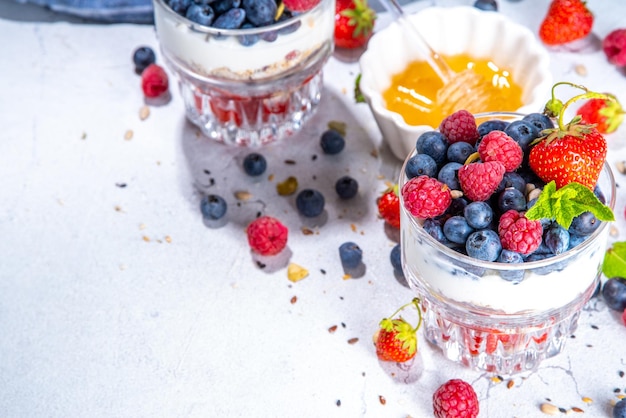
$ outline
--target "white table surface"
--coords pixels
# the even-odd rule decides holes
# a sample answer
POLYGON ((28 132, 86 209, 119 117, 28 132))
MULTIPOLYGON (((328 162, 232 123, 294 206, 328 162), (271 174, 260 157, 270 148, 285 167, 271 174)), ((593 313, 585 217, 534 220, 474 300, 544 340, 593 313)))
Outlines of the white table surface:
MULTIPOLYGON (((386 147, 366 105, 353 103, 352 91, 358 66, 338 53, 327 63, 324 103, 312 122, 286 145, 264 148, 273 180, 250 181, 238 166, 245 151, 209 142, 185 121, 182 102, 174 85, 170 103, 152 107, 148 120, 138 118, 144 101, 130 55, 141 44, 159 50, 154 28, 146 25, 96 25, 0 17, 0 202, 0 417, 429 417, 433 390, 449 378, 462 378, 472 383, 480 399, 481 417, 537 417, 546 398, 562 408, 581 407, 585 417, 609 417, 617 389, 626 392, 626 379, 618 373, 626 368, 626 329, 617 315, 596 298, 582 312, 578 329, 562 354, 543 363, 538 372, 496 382, 490 377, 447 361, 420 336, 419 360, 424 368, 418 379, 407 383, 392 378, 377 360, 371 338, 380 319, 411 299, 413 294, 394 279, 388 257, 394 242, 377 215, 375 199, 398 174, 400 166, 386 147), (289 226, 291 261, 310 270, 309 277, 291 284, 284 268, 265 272, 253 262, 244 234, 245 225, 260 211, 277 217, 289 226), (328 222, 305 235, 291 197, 277 196, 276 183, 294 174, 302 187, 316 187, 327 196, 328 222), (200 191, 221 193, 229 203, 230 222, 220 230, 204 227, 198 207, 200 191), (344 280, 338 256, 338 245, 351 239, 363 248, 367 272, 363 278, 344 280), (347 149, 333 158, 321 154, 317 139, 331 119, 348 123, 347 149), (348 173, 360 181, 359 197, 351 203, 340 202, 333 189, 335 179, 348 173), (237 206, 236 191, 248 191, 253 198, 237 206)), ((626 77, 597 51, 585 53, 552 52, 554 79, 575 81, 598 91, 611 91, 626 103, 626 77), (573 71, 577 64, 586 66, 586 77, 573 71)), ((626 26, 626 3, 614 0, 588 0, 596 15, 594 34, 601 38, 614 28, 626 26)), ((548 0, 525 0, 518 3, 500 1, 501 11, 536 31, 548 0)), ((608 138, 610 164, 626 159, 626 126, 608 138)), ((623 188, 618 188, 616 239, 626 240, 623 188)), ((625 179, 616 172, 620 187, 625 179)), ((389 21, 381 15, 380 27, 389 21)))

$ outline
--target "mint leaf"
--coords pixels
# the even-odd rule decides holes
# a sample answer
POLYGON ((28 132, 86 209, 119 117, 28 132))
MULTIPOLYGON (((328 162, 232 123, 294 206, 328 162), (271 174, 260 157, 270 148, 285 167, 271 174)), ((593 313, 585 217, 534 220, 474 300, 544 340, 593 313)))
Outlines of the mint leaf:
POLYGON ((601 221, 612 221, 615 219, 612 210, 601 202, 590 189, 576 182, 572 182, 557 190, 555 182, 552 181, 545 186, 534 205, 525 214, 526 218, 532 220, 536 220, 544 218, 556 220, 556 222, 566 229, 570 226, 573 219, 577 216, 585 212, 591 212, 601 221))
POLYGON ((615 242, 612 247, 608 249, 605 255, 602 267, 602 271, 607 278, 618 277, 626 277, 626 242, 615 242))

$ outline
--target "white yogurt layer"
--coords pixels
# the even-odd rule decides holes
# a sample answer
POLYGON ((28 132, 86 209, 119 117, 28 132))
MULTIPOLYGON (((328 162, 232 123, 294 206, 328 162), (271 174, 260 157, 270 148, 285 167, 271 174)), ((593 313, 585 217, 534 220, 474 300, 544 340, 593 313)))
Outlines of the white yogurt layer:
MULTIPOLYGON (((561 270, 556 270, 543 275, 527 269, 522 282, 516 283, 505 280, 495 270, 487 270, 484 275, 478 276, 466 271, 457 261, 462 260, 460 255, 454 259, 446 255, 430 241, 419 235, 406 212, 401 210, 402 221, 402 241, 405 271, 436 297, 461 304, 470 304, 478 308, 485 308, 507 314, 526 313, 534 313, 562 307, 580 297, 590 287, 597 276, 606 250, 608 234, 606 225, 601 226, 602 230, 592 242, 581 244, 579 248, 573 250, 577 255, 564 259, 559 256, 561 270)), ((531 262, 518 265, 530 267, 531 262)))
POLYGON ((279 35, 275 41, 269 42, 262 40, 251 46, 241 45, 235 36, 218 39, 206 33, 193 30, 183 18, 174 14, 158 1, 155 2, 155 23, 160 44, 165 53, 179 64, 194 72, 204 76, 216 76, 246 79, 262 78, 282 73, 298 65, 323 47, 329 48, 334 32, 334 9, 330 9, 334 2, 323 0, 319 7, 302 16, 300 27, 292 33, 279 35))

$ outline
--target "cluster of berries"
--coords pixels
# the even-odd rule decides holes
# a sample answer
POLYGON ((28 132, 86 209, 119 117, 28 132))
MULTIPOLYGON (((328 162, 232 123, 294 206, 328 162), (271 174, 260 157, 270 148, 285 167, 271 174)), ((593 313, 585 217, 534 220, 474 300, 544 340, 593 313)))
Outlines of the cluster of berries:
MULTIPOLYGON (((430 131, 417 138, 415 154, 406 161, 405 174, 408 180, 402 185, 401 192, 405 209, 414 216, 422 220, 425 231, 441 243, 473 258, 491 262, 516 263, 545 259, 564 252, 584 241, 602 223, 590 210, 573 216, 570 225, 562 225, 553 218, 529 219, 525 214, 537 201, 547 183, 555 180, 557 189, 575 181, 602 204, 605 198, 595 185, 606 156, 606 144, 603 137, 595 132, 585 132, 581 137, 557 132, 552 119, 541 113, 533 113, 511 122, 493 119, 477 125, 474 116, 464 109, 445 118, 437 131, 430 131), (570 152, 584 159, 584 167, 571 167, 567 156, 570 152), (595 156, 593 160, 581 157, 588 150, 595 156), (547 135, 549 131, 561 137, 557 140, 547 135)), ((521 275, 507 270, 505 279, 514 281, 521 280, 521 275)))
MULTIPOLYGON (((199 25, 227 30, 260 28, 289 20, 296 14, 310 9, 319 3, 319 0, 294 0, 281 2, 273 0, 166 0, 167 5, 176 13, 199 25)), ((274 31, 267 31, 262 34, 243 34, 237 38, 242 45, 250 46, 262 39, 268 42, 274 42, 279 35, 295 32, 300 26, 300 20, 278 28, 274 31)))

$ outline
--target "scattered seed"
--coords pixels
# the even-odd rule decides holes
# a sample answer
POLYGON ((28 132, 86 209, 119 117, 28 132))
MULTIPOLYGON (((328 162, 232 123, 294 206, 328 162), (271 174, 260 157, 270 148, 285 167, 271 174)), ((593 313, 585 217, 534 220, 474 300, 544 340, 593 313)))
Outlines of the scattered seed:
POLYGON ((257 260, 256 262, 257 266, 261 269, 264 269, 266 266, 267 265, 257 260))
POLYGON ((600 328, 596 325, 591 325, 591 328, 597 330, 600 328))
POLYGON ((142 121, 148 118, 150 114, 150 108, 147 106, 142 106, 139 111, 139 116, 142 121))
POLYGON ((593 403, 593 400, 591 398, 587 397, 583 397, 582 400, 584 403, 589 404, 593 403))
POLYGON ((612 237, 618 237, 619 235, 619 231, 618 227, 612 224, 611 223, 609 232, 612 237))
POLYGON ((560 412, 558 407, 552 404, 548 403, 542 403, 540 407, 540 409, 544 414, 551 415, 556 415, 560 412))
POLYGON ((295 304, 297 301, 297 296, 293 296, 290 300, 291 305, 292 304, 295 304))
POLYGON ((507 383, 507 388, 510 389, 514 386, 514 382, 513 380, 509 380, 507 383))
POLYGON ((320 269, 321 274, 325 275, 326 273, 327 272, 323 269, 320 269))
POLYGON ((274 174, 270 174, 269 176, 268 174, 268 181, 271 181, 269 182, 273 181, 274 177, 275 177, 274 174))
POLYGON ((346 328, 346 324, 343 322, 341 322, 341 326, 344 328, 346 328))
POLYGON ((502 377, 498 376, 492 376, 491 378, 492 382, 497 383, 501 383, 502 381, 502 377))
POLYGON ((574 70, 576 73, 577 74, 581 76, 586 76, 588 72, 586 66, 582 64, 577 64, 576 66, 575 64, 574 70))
POLYGON ((130 140, 132 139, 134 134, 133 130, 130 130, 130 129, 125 132, 124 137, 125 140, 130 140))
POLYGON ((379 396, 379 400, 382 405, 385 405, 386 404, 386 400, 384 396, 380 395, 379 396))
POLYGON ((615 393, 620 393, 621 391, 621 389, 620 388, 616 388, 612 391, 615 393))
POLYGON ((148 242, 150 242, 150 238, 148 236, 144 235, 145 236, 142 236, 143 241, 148 242))
POLYGON ((285 164, 290 165, 295 165, 296 163, 296 161, 291 159, 284 160, 285 164))
POLYGON ((337 399, 336 404, 338 407, 341 406, 341 402, 342 401, 338 400, 337 399))
POLYGON ((334 333, 337 329, 338 328, 337 325, 334 325, 332 326, 328 329, 329 334, 330 333, 334 333))
POLYGON ((356 232, 357 228, 355 224, 351 224, 350 226, 352 231, 355 232, 356 232))
POLYGON ((342 280, 348 280, 352 278, 351 275, 347 274, 344 274, 342 278, 344 279, 342 280))
POLYGON ((574 412, 580 413, 584 413, 584 410, 578 407, 573 407, 570 409, 574 412))
POLYGON ((252 198, 252 194, 250 192, 246 191, 236 191, 235 190, 234 195, 237 200, 244 201, 246 201, 252 198))
POLYGON ((359 339, 355 337, 354 338, 350 338, 347 342, 352 345, 357 343, 359 339))
POLYGON ((567 410, 565 408, 559 407, 558 410, 559 408, 559 412, 563 413, 567 413, 567 410))
POLYGON ((313 235, 314 233, 314 231, 307 227, 303 226, 301 229, 302 233, 305 235, 313 235))
POLYGON ((114 210, 118 212, 122 212, 123 211, 121 207, 122 206, 116 205, 114 208, 114 210))
POLYGON ((84 140, 87 138, 87 133, 85 132, 84 131, 81 135, 81 139, 84 140))
POLYGON ((626 174, 626 162, 624 161, 620 161, 616 163, 616 168, 620 174, 626 174))
POLYGON ((126 183, 115 183, 116 186, 120 188, 124 188, 128 186, 127 185, 126 183))
POLYGON ((618 372, 619 377, 622 378, 625 376, 625 372, 621 370, 618 372))
POLYGON ((172 238, 168 235, 166 235, 164 239, 167 243, 171 243, 172 242, 172 238))
POLYGON ((287 270, 288 279, 292 282, 297 282, 305 278, 309 275, 309 271, 305 268, 297 264, 293 263, 289 263, 287 270))

